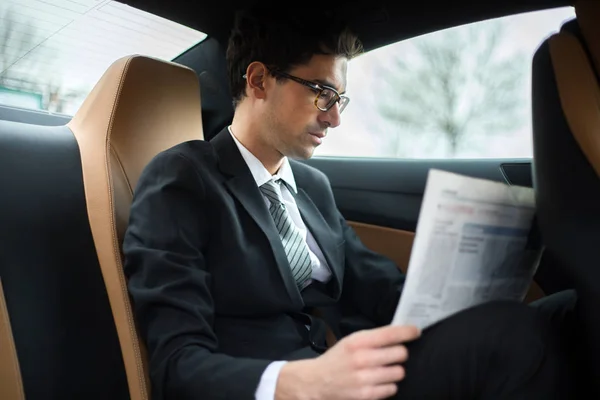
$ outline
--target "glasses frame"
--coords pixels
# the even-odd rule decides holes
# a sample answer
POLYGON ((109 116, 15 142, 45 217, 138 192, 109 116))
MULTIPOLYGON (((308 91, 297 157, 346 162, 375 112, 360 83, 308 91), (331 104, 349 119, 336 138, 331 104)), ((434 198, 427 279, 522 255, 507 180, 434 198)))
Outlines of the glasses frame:
MULTIPOLYGON (((339 105, 339 113, 341 114, 348 104, 350 100, 349 96, 341 95, 336 89, 332 87, 303 79, 287 73, 275 70, 269 69, 270 73, 274 75, 291 80, 305 86, 314 91, 317 92, 314 102, 316 108, 323 112, 328 112, 337 102, 339 105), (318 102, 320 97, 325 89, 334 92, 334 100, 325 108, 319 107, 318 102)), ((242 78, 246 79, 246 74, 244 74, 242 78)))

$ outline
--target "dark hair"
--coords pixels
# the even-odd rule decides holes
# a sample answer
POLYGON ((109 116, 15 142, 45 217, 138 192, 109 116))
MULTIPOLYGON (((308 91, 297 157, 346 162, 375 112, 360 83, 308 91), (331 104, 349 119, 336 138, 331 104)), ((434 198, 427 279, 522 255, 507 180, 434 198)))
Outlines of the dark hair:
POLYGON ((256 61, 262 62, 272 70, 287 72, 295 66, 306 64, 315 54, 326 54, 345 57, 351 59, 363 51, 361 42, 346 26, 336 13, 324 11, 305 13, 293 10, 287 11, 272 7, 257 7, 239 12, 230 36, 226 55, 231 93, 235 107, 245 96, 245 81, 243 77, 249 64, 256 61))

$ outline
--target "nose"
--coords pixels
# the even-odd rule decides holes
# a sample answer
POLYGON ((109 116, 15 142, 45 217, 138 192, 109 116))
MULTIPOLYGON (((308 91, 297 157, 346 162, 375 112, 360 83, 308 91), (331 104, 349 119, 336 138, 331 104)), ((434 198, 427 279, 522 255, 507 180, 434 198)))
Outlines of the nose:
POLYGON ((339 103, 336 102, 328 111, 324 112, 319 112, 318 120, 325 125, 327 125, 327 127, 334 128, 340 125, 341 121, 341 116, 339 110, 339 103))

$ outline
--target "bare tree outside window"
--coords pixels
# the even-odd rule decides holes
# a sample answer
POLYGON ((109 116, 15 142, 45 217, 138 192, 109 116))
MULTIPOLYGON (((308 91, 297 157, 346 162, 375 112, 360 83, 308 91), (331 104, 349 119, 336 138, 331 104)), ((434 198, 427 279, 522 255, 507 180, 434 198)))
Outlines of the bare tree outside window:
POLYGON ((477 146, 475 138, 513 131, 525 125, 528 111, 524 91, 528 58, 522 53, 503 54, 500 50, 505 30, 501 19, 471 26, 450 29, 410 40, 410 46, 399 47, 390 64, 381 66, 377 76, 387 77, 378 92, 377 98, 381 115, 396 127, 388 131, 382 145, 389 157, 402 157, 410 153, 411 137, 426 135, 431 146, 438 146, 440 141, 445 141, 446 157, 451 158, 470 146, 477 146))
POLYGON ((38 66, 33 63, 27 64, 29 60, 27 56, 41 39, 38 35, 34 26, 23 19, 18 18, 18 15, 10 8, 6 9, 0 9, 0 86, 10 89, 28 91, 39 91, 39 82, 31 78, 36 75, 38 66), (25 68, 15 69, 16 63, 23 63, 25 68), (26 76, 22 71, 25 69, 29 72, 26 76))
POLYGON ((0 90, 10 91, 22 96, 39 97, 40 101, 39 108, 46 110, 59 113, 63 112, 65 104, 70 101, 75 101, 85 97, 87 90, 79 90, 65 89, 59 77, 54 76, 51 72, 52 59, 48 59, 41 63, 35 61, 36 59, 28 56, 44 39, 37 32, 35 27, 24 18, 20 18, 12 9, 0 9, 0 90))
POLYGON ((0 10, 0 85, 7 86, 14 86, 20 88, 28 85, 19 77, 12 73, 11 67, 13 66, 29 52, 34 46, 37 35, 34 27, 26 23, 18 23, 15 14, 11 9, 0 10))

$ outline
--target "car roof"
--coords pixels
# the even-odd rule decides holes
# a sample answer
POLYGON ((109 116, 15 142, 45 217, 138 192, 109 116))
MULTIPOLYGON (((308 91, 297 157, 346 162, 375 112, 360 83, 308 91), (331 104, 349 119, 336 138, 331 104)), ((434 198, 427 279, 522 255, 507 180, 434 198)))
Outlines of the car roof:
MULTIPOLYGON (((519 13, 572 5, 571 0, 455 0, 437 3, 426 1, 419 2, 398 0, 363 1, 341 0, 331 2, 319 2, 307 3, 304 8, 314 4, 316 18, 325 7, 335 9, 345 16, 353 29, 358 35, 367 51, 407 38, 457 25, 519 13)), ((223 43, 227 38, 232 25, 235 10, 257 2, 252 0, 221 0, 217 1, 207 0, 190 1, 186 0, 117 0, 121 2, 201 31, 223 43)), ((281 11, 293 13, 297 3, 284 6, 290 9, 281 11)), ((269 2, 278 7, 282 7, 281 2, 269 2)))

